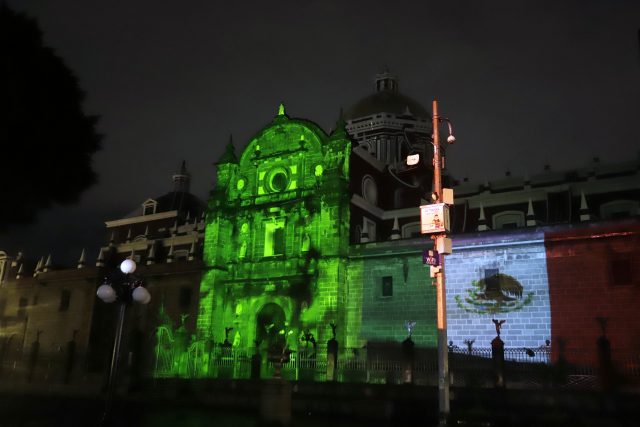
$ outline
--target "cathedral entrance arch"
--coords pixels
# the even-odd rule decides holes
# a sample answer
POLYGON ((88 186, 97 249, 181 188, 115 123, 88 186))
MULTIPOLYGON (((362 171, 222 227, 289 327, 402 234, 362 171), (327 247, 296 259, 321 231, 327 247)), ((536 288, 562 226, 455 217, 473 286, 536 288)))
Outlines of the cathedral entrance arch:
POLYGON ((281 306, 275 303, 266 303, 260 310, 256 318, 256 337, 257 345, 266 349, 277 349, 281 351, 285 343, 286 336, 285 325, 286 318, 285 313, 281 306))

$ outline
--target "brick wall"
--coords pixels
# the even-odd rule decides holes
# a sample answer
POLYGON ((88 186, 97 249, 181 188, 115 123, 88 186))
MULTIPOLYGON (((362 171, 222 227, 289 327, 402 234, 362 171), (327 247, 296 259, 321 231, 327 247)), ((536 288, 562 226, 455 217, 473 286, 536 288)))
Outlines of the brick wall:
POLYGON ((602 332, 596 317, 608 318, 607 335, 611 343, 614 360, 618 355, 622 357, 640 349, 640 323, 637 318, 640 300, 640 222, 634 219, 616 224, 592 224, 576 228, 566 228, 545 233, 551 304, 553 337, 563 338, 575 362, 594 362, 596 358, 596 341, 602 332), (617 264, 621 259, 624 264, 617 264))
MULTIPOLYGON (((425 245, 424 238, 421 243, 416 239, 401 241, 363 244, 354 250, 355 255, 350 262, 350 282, 356 282, 359 277, 362 282, 360 339, 364 342, 403 341, 407 336, 406 321, 416 321, 412 337, 417 346, 436 346, 435 303, 435 287, 431 285, 428 267, 423 266, 420 248, 425 245), (391 288, 391 295, 383 296, 383 281, 386 276, 391 288)), ((354 310, 357 303, 349 302, 354 310)), ((350 286, 360 286, 357 282, 350 286)))
POLYGON ((492 319, 506 319, 501 336, 507 347, 520 347, 535 348, 545 344, 545 340, 551 339, 551 313, 548 289, 548 281, 543 234, 532 230, 506 234, 494 232, 454 237, 454 253, 446 258, 446 281, 448 320, 448 339, 460 347, 465 347, 464 340, 475 339, 475 347, 489 347, 496 333, 492 319), (522 285, 523 293, 521 300, 516 299, 512 304, 518 306, 531 294, 531 302, 517 311, 505 313, 486 314, 474 313, 467 311, 472 305, 465 303, 464 299, 473 282, 483 280, 487 270, 497 270, 502 274, 510 275, 522 285))

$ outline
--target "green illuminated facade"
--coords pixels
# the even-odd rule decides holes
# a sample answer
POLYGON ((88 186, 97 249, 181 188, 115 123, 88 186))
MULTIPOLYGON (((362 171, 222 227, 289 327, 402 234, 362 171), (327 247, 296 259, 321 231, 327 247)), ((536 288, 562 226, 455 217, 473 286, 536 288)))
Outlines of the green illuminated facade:
POLYGON ((407 337, 406 322, 417 322, 412 334, 418 345, 435 345, 435 294, 420 256, 425 241, 384 241, 361 244, 353 241, 351 172, 352 152, 351 141, 342 121, 330 136, 309 120, 289 118, 282 105, 272 122, 254 136, 238 157, 231 140, 217 166, 217 183, 210 197, 206 222, 203 258, 206 268, 201 281, 196 331, 190 338, 183 326, 173 331, 168 319, 157 330, 156 375, 188 377, 248 377, 248 372, 237 372, 244 364, 233 358, 238 355, 273 354, 286 348, 297 352, 297 358, 308 347, 310 337, 323 347, 333 335, 332 324, 336 327, 336 338, 346 353, 374 342, 399 343, 407 337), (227 358, 230 372, 223 372, 227 358))
MULTIPOLYGON (((350 142, 345 132, 336 132, 330 136, 312 122, 289 118, 281 105, 278 114, 270 124, 251 139, 238 159, 231 141, 217 165, 217 183, 210 200, 205 237, 204 260, 208 268, 201 283, 199 312, 197 324, 198 336, 223 343, 227 327, 227 341, 238 348, 269 347, 284 343, 293 349, 304 331, 312 332, 319 341, 330 337, 329 322, 345 326, 346 282, 347 257, 349 246, 349 198, 348 185, 350 142)), ((346 338, 347 327, 340 327, 338 331, 340 338, 346 338)))

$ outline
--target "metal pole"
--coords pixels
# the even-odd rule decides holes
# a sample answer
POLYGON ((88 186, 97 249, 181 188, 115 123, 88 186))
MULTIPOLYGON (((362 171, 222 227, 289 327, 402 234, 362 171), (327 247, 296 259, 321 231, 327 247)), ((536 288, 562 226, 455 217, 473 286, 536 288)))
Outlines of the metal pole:
POLYGON ((106 399, 105 410, 101 424, 103 425, 110 415, 117 374, 120 355, 120 350, 127 304, 124 302, 120 302, 119 308, 112 356, 108 380, 107 396, 106 399))
POLYGON ((439 119, 437 107, 437 100, 434 100, 432 106, 433 147, 433 166, 434 170, 433 181, 433 190, 436 194, 437 198, 436 202, 440 202, 442 189, 441 178, 441 161, 439 137, 439 119))
MULTIPOLYGON (((437 317, 438 373, 439 407, 439 421, 440 425, 446 425, 447 420, 450 410, 450 401, 447 334, 446 308, 445 271, 445 260, 444 254, 440 254, 440 272, 436 273, 437 309, 437 317)), ((433 177, 433 190, 436 195, 436 202, 441 203, 442 199, 441 164, 441 160, 439 136, 439 119, 436 100, 434 100, 432 108, 433 114, 433 148, 434 152, 433 161, 434 172, 433 177)), ((446 233, 435 237, 436 248, 438 242, 446 237, 446 233)))

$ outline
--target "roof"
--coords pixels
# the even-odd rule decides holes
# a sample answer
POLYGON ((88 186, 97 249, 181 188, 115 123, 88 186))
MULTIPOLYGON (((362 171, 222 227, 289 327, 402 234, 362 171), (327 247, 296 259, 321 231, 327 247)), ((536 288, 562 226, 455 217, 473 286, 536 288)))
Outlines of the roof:
POLYGON ((192 218, 193 217, 202 213, 205 209, 206 205, 196 196, 188 192, 170 192, 155 199, 158 203, 156 211, 161 212, 176 210, 184 213, 189 212, 192 218))
MULTIPOLYGON (((312 144, 316 147, 315 150, 320 150, 321 145, 328 141, 329 137, 325 131, 318 125, 310 120, 299 118, 291 118, 284 112, 284 105, 280 104, 279 112, 269 124, 253 135, 244 149, 240 157, 240 163, 243 164, 247 161, 254 155, 256 148, 259 148, 263 156, 266 154, 268 156, 270 152, 277 152, 283 149, 283 147, 273 145, 274 138, 280 141, 286 140, 284 134, 290 134, 291 138, 295 135, 296 138, 300 136, 300 132, 304 129, 307 133, 306 142, 312 144)), ((299 140, 297 139, 288 141, 299 147, 299 140)))
MULTIPOLYGON (((206 204, 194 195, 188 192, 177 192, 173 191, 152 199, 157 202, 156 213, 166 212, 176 210, 185 215, 189 213, 190 218, 194 218, 200 215, 206 210, 206 204)), ((139 207, 124 217, 127 218, 136 217, 141 215, 141 208, 139 207)))
POLYGON ((345 120, 351 120, 356 118, 368 116, 384 112, 399 115, 404 115, 408 107, 410 113, 415 117, 420 118, 429 119, 431 116, 419 102, 409 97, 393 91, 387 90, 383 90, 363 98, 347 111, 344 116, 345 120))

